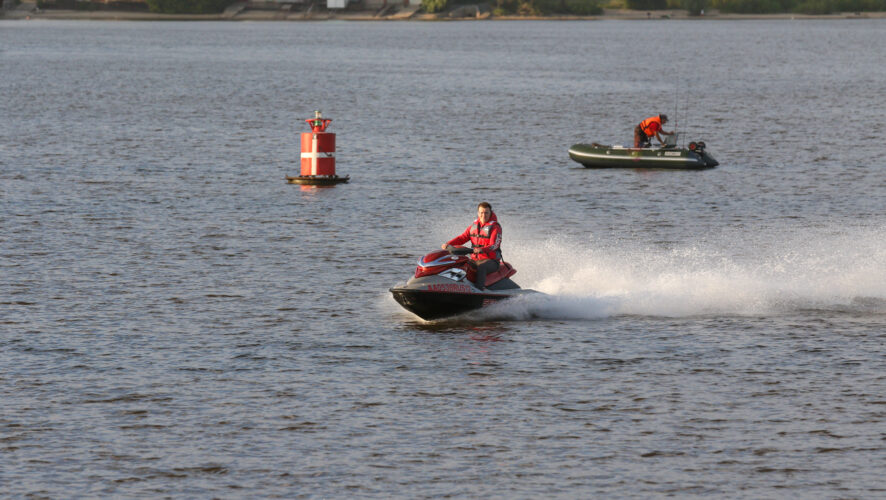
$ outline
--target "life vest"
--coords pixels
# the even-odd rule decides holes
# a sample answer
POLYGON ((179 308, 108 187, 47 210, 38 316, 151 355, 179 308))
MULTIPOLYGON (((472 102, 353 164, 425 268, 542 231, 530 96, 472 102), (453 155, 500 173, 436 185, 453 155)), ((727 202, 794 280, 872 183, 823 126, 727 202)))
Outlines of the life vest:
POLYGON ((490 220, 481 225, 479 219, 476 220, 460 235, 447 242, 448 245, 461 245, 470 240, 472 247, 491 247, 487 252, 476 254, 471 254, 470 258, 476 260, 492 259, 493 260, 501 260, 502 256, 500 248, 502 231, 494 211, 490 216, 490 220))
POLYGON ((493 247, 490 251, 478 254, 472 254, 472 258, 476 260, 490 259, 495 260, 501 260, 502 256, 500 248, 501 238, 501 228, 497 221, 491 220, 481 226, 478 219, 470 226, 469 231, 470 239, 473 247, 493 247))
POLYGON ((653 116, 642 121, 639 126, 641 131, 648 137, 653 137, 655 133, 661 130, 662 128, 661 120, 659 116, 653 116))

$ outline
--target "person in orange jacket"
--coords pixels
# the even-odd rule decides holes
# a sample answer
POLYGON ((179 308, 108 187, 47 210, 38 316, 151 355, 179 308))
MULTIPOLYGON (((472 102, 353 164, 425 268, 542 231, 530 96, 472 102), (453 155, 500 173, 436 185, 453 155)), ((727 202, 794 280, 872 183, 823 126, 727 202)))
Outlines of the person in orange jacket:
POLYGON ((487 273, 498 271, 500 266, 499 262, 502 257, 500 248, 502 231, 489 202, 481 202, 478 206, 478 218, 460 235, 443 244, 441 248, 445 250, 450 246, 460 245, 470 240, 473 248, 473 252, 469 260, 470 265, 476 269, 475 285, 477 289, 484 290, 487 273))
POLYGON ((634 148, 648 147, 650 143, 650 139, 654 137, 658 140, 660 144, 664 144, 664 140, 661 138, 661 134, 666 135, 673 135, 673 132, 667 132, 663 130, 663 124, 669 122, 666 114, 661 114, 647 118, 634 128, 634 148))

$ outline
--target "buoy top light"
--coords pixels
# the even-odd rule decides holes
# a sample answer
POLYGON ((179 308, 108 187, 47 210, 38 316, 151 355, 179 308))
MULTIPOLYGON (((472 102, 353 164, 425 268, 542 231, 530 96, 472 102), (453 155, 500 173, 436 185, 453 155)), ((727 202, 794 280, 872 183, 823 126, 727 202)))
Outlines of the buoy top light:
POLYGON ((322 113, 318 110, 316 110, 314 118, 310 118, 305 120, 311 128, 312 133, 323 133, 329 125, 332 119, 322 118, 322 113))

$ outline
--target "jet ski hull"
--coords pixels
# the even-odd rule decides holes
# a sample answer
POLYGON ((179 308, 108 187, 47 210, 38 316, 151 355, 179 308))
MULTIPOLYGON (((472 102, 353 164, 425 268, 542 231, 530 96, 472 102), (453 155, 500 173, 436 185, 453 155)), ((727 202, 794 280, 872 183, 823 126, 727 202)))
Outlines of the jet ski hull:
POLYGON ((693 150, 685 148, 668 147, 658 148, 630 148, 592 143, 594 144, 575 144, 568 150, 570 158, 588 168, 644 168, 667 169, 706 169, 715 167, 720 164, 708 153, 702 149, 693 150))
POLYGON ((471 282, 475 277, 466 256, 472 250, 462 247, 453 247, 447 250, 429 253, 420 259, 414 276, 407 281, 405 285, 389 289, 394 298, 401 306, 425 320, 433 320, 458 315, 527 293, 540 293, 533 290, 523 289, 509 278, 517 272, 509 263, 501 261, 498 269, 486 276, 486 287, 481 291, 471 282))
POLYGON ((482 308, 497 302, 511 298, 515 294, 499 293, 483 293, 445 292, 401 287, 390 289, 394 298, 401 306, 425 320, 433 320, 457 315, 482 308))

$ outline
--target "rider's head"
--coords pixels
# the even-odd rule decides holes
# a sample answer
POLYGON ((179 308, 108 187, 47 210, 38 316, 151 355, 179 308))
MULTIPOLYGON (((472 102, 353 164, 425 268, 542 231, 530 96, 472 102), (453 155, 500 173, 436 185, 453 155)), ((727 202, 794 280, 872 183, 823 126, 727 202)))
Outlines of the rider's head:
POLYGON ((490 220, 492 212, 492 208, 490 204, 486 201, 478 203, 478 218, 482 223, 486 223, 490 220))
POLYGON ((663 124, 668 122, 668 118, 666 114, 660 114, 659 116, 662 124, 663 124))

